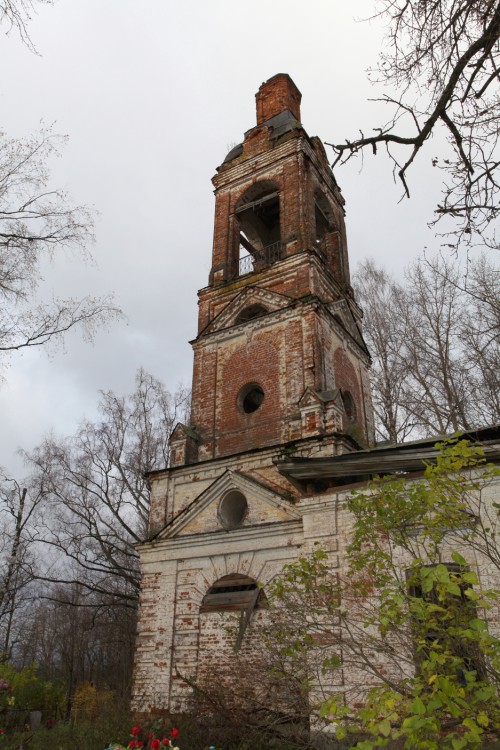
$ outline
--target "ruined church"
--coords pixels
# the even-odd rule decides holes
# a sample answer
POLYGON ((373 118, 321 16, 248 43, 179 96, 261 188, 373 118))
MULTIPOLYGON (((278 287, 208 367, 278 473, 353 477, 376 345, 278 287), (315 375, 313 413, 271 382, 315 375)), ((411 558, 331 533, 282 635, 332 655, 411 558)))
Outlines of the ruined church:
POLYGON ((343 199, 319 137, 309 136, 301 122, 301 94, 288 74, 278 74, 262 84, 256 96, 256 125, 246 132, 243 141, 229 152, 215 174, 215 212, 212 264, 207 286, 200 290, 198 332, 193 344, 194 355, 191 421, 174 429, 170 445, 170 467, 151 473, 150 537, 140 548, 143 580, 134 689, 136 707, 158 705, 175 713, 182 710, 190 688, 184 678, 197 679, 219 649, 232 647, 220 625, 219 611, 242 611, 249 631, 265 599, 266 585, 286 563, 311 550, 317 541, 334 556, 337 546, 337 497, 322 491, 328 485, 323 477, 295 478, 296 461, 349 454, 372 444, 374 431, 368 374, 370 359, 362 334, 362 313, 351 290, 343 199))
MULTIPOLYGON (((212 264, 207 286, 200 290, 198 333, 192 344, 194 352, 191 419, 188 425, 177 424, 170 441, 170 465, 150 473, 151 499, 149 538, 140 547, 142 586, 134 680, 134 707, 137 712, 159 709, 175 714, 187 711, 192 685, 201 683, 213 664, 230 658, 236 648, 258 649, 258 625, 267 608, 266 587, 286 564, 314 550, 317 543, 327 553, 329 569, 342 572, 351 522, 343 506, 347 490, 378 473, 407 472, 418 474, 436 455, 435 438, 412 444, 374 446, 374 424, 368 377, 370 358, 362 334, 362 314, 350 284, 343 196, 332 173, 321 140, 308 134, 301 123, 301 94, 288 74, 278 74, 262 84, 256 96, 256 124, 245 133, 244 140, 227 154, 213 179, 216 198, 212 264), (223 627, 220 614, 224 612, 240 613, 240 626, 236 633, 223 627)), ((489 457, 500 461, 499 426, 476 433, 489 457)), ((340 668, 334 674, 340 685, 365 683, 364 672, 344 674, 340 668)))

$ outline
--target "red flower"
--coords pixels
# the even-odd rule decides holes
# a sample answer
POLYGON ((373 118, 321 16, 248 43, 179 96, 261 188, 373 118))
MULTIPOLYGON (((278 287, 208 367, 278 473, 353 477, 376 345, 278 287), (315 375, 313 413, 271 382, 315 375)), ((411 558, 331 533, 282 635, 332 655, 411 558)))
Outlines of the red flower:
POLYGON ((137 747, 136 740, 133 739, 129 742, 128 747, 129 748, 132 750, 137 747))
POLYGON ((136 741, 136 746, 134 747, 139 748, 143 747, 143 742, 141 741, 136 741))
POLYGON ((179 730, 175 728, 173 728, 169 733, 171 737, 175 740, 179 735, 179 730))
POLYGON ((165 737, 164 737, 162 741, 162 744, 165 746, 169 746, 171 744, 169 739, 165 737))
POLYGON ((153 737, 154 736, 152 732, 149 732, 148 734, 148 738, 150 741, 153 737))
POLYGON ((160 750, 160 740, 155 738, 151 740, 150 745, 151 750, 160 750))
POLYGON ((132 736, 136 737, 140 734, 141 730, 141 728, 137 726, 134 726, 131 731, 132 736))

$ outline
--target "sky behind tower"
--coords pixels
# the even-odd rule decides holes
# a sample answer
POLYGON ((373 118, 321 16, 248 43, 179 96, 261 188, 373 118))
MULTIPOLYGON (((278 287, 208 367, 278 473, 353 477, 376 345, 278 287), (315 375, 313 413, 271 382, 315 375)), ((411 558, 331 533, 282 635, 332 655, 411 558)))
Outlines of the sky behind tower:
MULTIPOLYGON (((142 367, 174 389, 179 382, 190 383, 192 359, 189 342, 196 334, 197 290, 206 285, 210 268, 214 202, 211 178, 231 147, 255 124, 255 95, 261 83, 280 71, 289 73, 302 93, 302 122, 307 132, 326 141, 339 141, 380 124, 382 104, 367 101, 383 93, 369 84, 365 70, 376 63, 384 31, 379 21, 361 21, 374 11, 370 0, 314 0, 306 6, 296 0, 255 0, 252 4, 223 0, 142 0, 58 0, 54 7, 42 6, 28 28, 39 55, 30 52, 14 33, 0 38, 0 127, 11 137, 27 135, 51 122, 55 132, 69 135, 69 143, 53 166, 52 185, 67 189, 76 202, 93 205, 97 211, 95 265, 84 265, 79 258, 62 256, 46 268, 45 294, 65 297, 112 292, 128 319, 99 332, 93 345, 86 344, 75 332, 68 335, 65 347, 50 354, 35 350, 12 356, 0 389, 0 465, 20 476, 23 470, 14 452, 19 446, 30 450, 50 431, 71 435, 83 418, 95 418, 99 390, 132 391, 137 368, 142 367)), ((353 163, 334 172, 346 200, 346 218, 351 268, 369 256, 397 273, 425 247, 438 246, 426 225, 440 189, 430 163, 434 144, 410 173, 411 201, 398 202, 402 188, 392 181, 390 163, 381 155, 353 163)))

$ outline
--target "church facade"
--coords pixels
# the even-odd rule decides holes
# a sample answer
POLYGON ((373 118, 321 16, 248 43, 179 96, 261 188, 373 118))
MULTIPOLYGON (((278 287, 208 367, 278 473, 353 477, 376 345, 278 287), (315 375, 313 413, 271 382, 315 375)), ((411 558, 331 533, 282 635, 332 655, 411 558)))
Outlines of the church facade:
POLYGON ((212 265, 208 286, 199 291, 199 325, 194 350, 191 424, 177 426, 171 438, 170 467, 151 473, 150 539, 139 547, 143 577, 133 701, 137 710, 155 706, 175 713, 183 710, 190 691, 189 680, 196 681, 223 649, 235 648, 220 624, 220 611, 240 611, 245 620, 240 637, 248 640, 265 601, 266 584, 289 562, 313 549, 316 542, 329 552, 333 569, 338 563, 338 496, 324 491, 322 479, 297 480, 279 466, 292 460, 335 457, 372 446, 374 432, 368 374, 370 359, 361 331, 362 316, 350 285, 343 198, 319 138, 309 136, 300 121, 300 92, 287 74, 279 74, 262 84, 256 96, 257 124, 245 133, 244 141, 229 152, 213 179, 216 197, 212 265))

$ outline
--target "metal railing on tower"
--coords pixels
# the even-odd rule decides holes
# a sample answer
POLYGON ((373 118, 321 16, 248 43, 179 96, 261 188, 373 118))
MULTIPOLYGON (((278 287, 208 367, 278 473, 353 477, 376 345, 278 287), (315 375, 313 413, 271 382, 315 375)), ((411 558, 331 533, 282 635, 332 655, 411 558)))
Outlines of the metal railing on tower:
POLYGON ((282 255, 282 241, 278 241, 263 248, 263 251, 253 254, 248 254, 240 258, 238 275, 242 276, 267 267, 280 260, 282 255))

